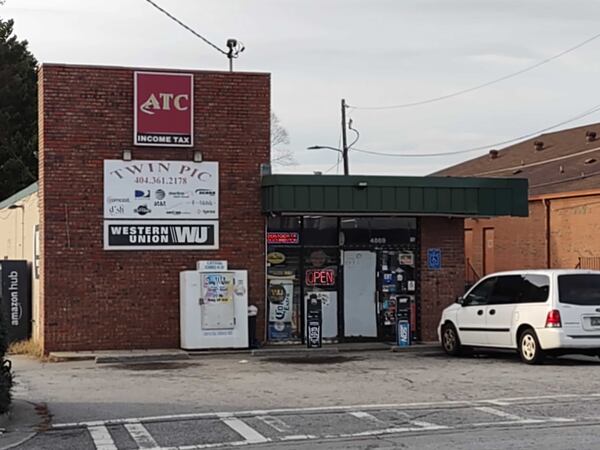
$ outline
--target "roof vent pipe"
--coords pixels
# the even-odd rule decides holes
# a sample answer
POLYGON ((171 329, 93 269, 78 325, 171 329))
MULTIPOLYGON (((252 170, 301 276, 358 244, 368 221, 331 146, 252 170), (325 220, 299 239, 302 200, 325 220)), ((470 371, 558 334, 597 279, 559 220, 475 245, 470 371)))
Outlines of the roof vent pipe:
POLYGON ((490 159, 494 159, 498 158, 499 154, 499 151, 495 149, 491 149, 489 152, 489 157, 490 159))
POLYGON ((534 140, 534 147, 536 151, 538 151, 543 150, 544 146, 544 145, 543 141, 536 140, 535 142, 534 140))
POLYGON ((587 142, 591 142, 595 140, 597 135, 596 132, 592 131, 586 131, 586 140, 587 142))

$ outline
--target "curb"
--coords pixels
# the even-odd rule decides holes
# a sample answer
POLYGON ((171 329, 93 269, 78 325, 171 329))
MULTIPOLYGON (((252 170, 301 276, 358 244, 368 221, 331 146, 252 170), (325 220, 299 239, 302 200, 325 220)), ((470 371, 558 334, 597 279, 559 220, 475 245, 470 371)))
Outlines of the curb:
POLYGON ((302 355, 306 356, 315 355, 322 355, 337 354, 341 351, 336 347, 330 347, 312 348, 300 347, 296 349, 285 348, 281 349, 272 348, 264 349, 258 349, 252 350, 251 355, 256 357, 269 356, 297 356, 302 355))
POLYGON ((439 344, 418 344, 410 346, 404 347, 396 346, 392 346, 390 350, 395 353, 422 353, 436 351, 441 351, 439 344))
POLYGON ((397 353, 415 353, 439 351, 439 343, 428 342, 421 344, 417 344, 405 347, 400 347, 396 345, 384 345, 380 343, 370 344, 345 345, 339 346, 330 344, 319 348, 309 348, 300 345, 294 346, 270 346, 254 349, 194 350, 164 353, 153 353, 111 354, 99 355, 91 353, 71 354, 56 354, 50 353, 50 357, 53 362, 94 361, 98 364, 141 363, 196 360, 204 357, 246 355, 256 357, 278 356, 321 355, 344 353, 351 353, 385 351, 397 353))
POLYGON ((95 356, 95 364, 126 363, 155 362, 190 360, 190 355, 186 353, 178 353, 174 354, 158 354, 146 355, 142 354, 124 355, 117 355, 95 356))

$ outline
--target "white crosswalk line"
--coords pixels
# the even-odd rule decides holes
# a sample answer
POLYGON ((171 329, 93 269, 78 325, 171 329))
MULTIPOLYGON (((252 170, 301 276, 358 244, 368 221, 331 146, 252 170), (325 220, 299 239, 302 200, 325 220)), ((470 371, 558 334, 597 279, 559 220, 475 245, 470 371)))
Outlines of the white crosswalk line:
POLYGON ((349 414, 360 419, 364 419, 377 423, 384 423, 384 422, 371 414, 367 412, 361 411, 352 411, 347 414, 349 414))
POLYGON ((507 402, 500 400, 488 400, 484 402, 497 406, 509 406, 512 405, 508 402, 507 402))
POLYGON ((105 426, 98 426, 88 427, 88 430, 92 438, 94 445, 97 450, 118 450, 108 430, 105 426))
POLYGON ((291 427, 280 418, 266 415, 261 416, 257 416, 257 418, 272 428, 281 433, 289 431, 291 427))
POLYGON ((430 430, 438 430, 447 429, 450 427, 443 425, 439 425, 424 421, 418 420, 412 420, 409 414, 405 411, 400 411, 396 410, 395 414, 404 418, 406 418, 406 422, 414 426, 425 429, 430 430))
POLYGON ((447 429, 450 427, 443 425, 439 425, 424 421, 420 421, 414 420, 416 421, 410 421, 411 424, 416 426, 421 427, 424 429, 431 430, 436 430, 447 429))
POLYGON ((158 448, 159 446, 155 440, 149 432, 144 426, 144 425, 138 422, 139 423, 133 423, 125 424, 124 426, 140 449, 149 449, 158 448))
POLYGON ((525 419, 519 416, 508 413, 495 408, 487 407, 483 406, 481 407, 477 407, 475 408, 476 410, 501 417, 505 419, 517 421, 521 421, 525 420, 525 419))
POLYGON ((221 417, 221 421, 243 437, 247 443, 264 443, 270 441, 268 439, 241 420, 235 417, 231 417, 225 416, 226 417, 221 417))

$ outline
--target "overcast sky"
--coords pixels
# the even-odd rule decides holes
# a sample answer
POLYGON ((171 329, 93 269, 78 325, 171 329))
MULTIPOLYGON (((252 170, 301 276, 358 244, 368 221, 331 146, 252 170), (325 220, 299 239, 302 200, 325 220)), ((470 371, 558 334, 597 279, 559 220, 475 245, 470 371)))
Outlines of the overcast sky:
MULTIPOLYGON (((222 48, 227 38, 239 38, 247 49, 235 63, 235 70, 271 72, 272 76, 272 108, 290 134, 292 148, 300 165, 283 170, 300 172, 325 171, 335 165, 338 154, 329 150, 307 151, 305 147, 317 144, 338 147, 340 136, 340 100, 344 97, 351 106, 378 106, 418 101, 474 86, 524 68, 571 47, 598 33, 599 0, 180 0, 154 0, 222 48)), ((394 153, 424 153, 452 151, 492 144, 556 124, 600 104, 600 38, 579 49, 523 75, 459 97, 411 108, 377 111, 353 109, 348 111, 361 135, 357 148, 394 153)), ((29 40, 31 50, 40 62, 48 62, 226 70, 227 59, 153 8, 144 0, 8 0, 0 10, 0 18, 14 18, 17 37, 29 40)), ((350 152, 350 173, 422 175, 486 152, 431 158, 392 158, 350 152)), ((563 127, 600 121, 600 112, 563 127)))

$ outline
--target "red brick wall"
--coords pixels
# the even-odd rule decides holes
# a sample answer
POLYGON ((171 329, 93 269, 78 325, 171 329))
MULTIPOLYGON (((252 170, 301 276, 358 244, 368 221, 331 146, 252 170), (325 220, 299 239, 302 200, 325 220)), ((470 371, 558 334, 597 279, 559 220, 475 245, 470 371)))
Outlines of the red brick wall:
POLYGON ((557 268, 573 268, 579 263, 579 257, 595 257, 600 258, 600 194, 580 197, 555 199, 549 200, 550 218, 550 241, 551 245, 550 256, 552 267, 557 268))
POLYGON ((507 270, 553 268, 574 268, 578 263, 580 257, 600 257, 600 194, 582 194, 574 193, 566 198, 549 198, 545 200, 529 200, 529 218, 519 218, 469 219, 465 221, 465 228, 473 230, 473 250, 471 260, 479 275, 483 274, 483 228, 492 227, 495 231, 495 271, 507 270), (546 234, 546 211, 548 209, 550 233, 550 261, 548 265, 546 234))
POLYGON ((494 271, 525 269, 540 269, 546 267, 546 239, 545 235, 546 225, 544 204, 540 201, 529 201, 529 217, 501 217, 490 219, 465 219, 465 229, 473 229, 473 253, 471 257, 471 263, 480 277, 484 275, 483 264, 484 228, 493 228, 495 245, 494 252, 495 258, 494 271))
POLYGON ((420 292, 421 318, 421 338, 424 342, 437 340, 436 329, 443 309, 455 301, 456 297, 464 292, 464 219, 450 219, 439 217, 422 217, 420 221, 420 253, 421 257, 420 292), (427 252, 429 248, 437 248, 441 250, 442 258, 442 269, 428 269, 427 252))
POLYGON ((259 332, 264 335, 265 221, 260 212, 260 164, 269 162, 270 76, 266 74, 206 72, 194 71, 194 149, 201 150, 205 161, 219 161, 220 183, 220 250, 213 251, 103 251, 103 159, 121 159, 123 149, 133 149, 133 159, 192 160, 193 151, 189 149, 133 147, 133 69, 53 65, 44 65, 40 71, 40 179, 42 254, 43 343, 45 351, 100 349, 179 348, 179 271, 194 269, 197 259, 227 259, 232 268, 247 269, 249 273, 249 301, 259 306, 259 332))

